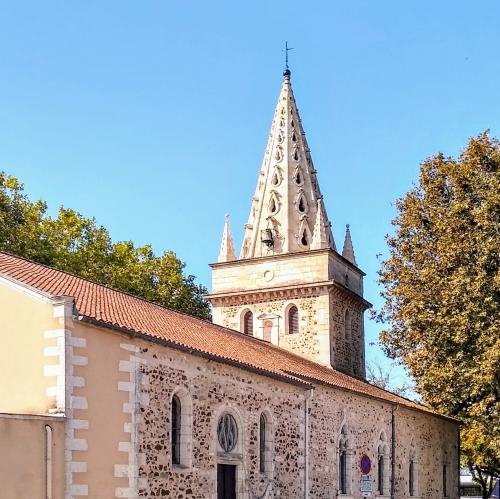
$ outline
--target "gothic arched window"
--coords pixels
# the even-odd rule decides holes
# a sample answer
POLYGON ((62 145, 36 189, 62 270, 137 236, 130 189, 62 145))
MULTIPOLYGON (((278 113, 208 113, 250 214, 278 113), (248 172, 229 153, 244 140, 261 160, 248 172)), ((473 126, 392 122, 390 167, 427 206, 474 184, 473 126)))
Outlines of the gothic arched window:
POLYGON ((410 458, 409 465, 408 476, 409 490, 409 494, 411 497, 414 496, 415 489, 414 485, 414 471, 415 473, 414 466, 414 462, 413 458, 410 458))
POLYGON ((192 404, 190 396, 186 389, 180 388, 174 392, 171 401, 171 418, 170 422, 171 446, 171 459, 172 465, 187 468, 191 467, 191 451, 192 429, 192 404))
POLYGON ((408 467, 408 492, 410 497, 417 496, 418 486, 417 460, 414 440, 412 439, 410 446, 409 454, 408 467))
POLYGON ((272 424, 272 418, 269 412, 266 410, 260 414, 259 423, 259 472, 267 474, 271 472, 272 464, 273 435, 272 424))
POLYGON ((181 402, 178 396, 174 395, 172 398, 171 417, 171 448, 172 464, 177 465, 181 465, 181 436, 182 414, 182 409, 181 402))
POLYGON ((444 497, 448 497, 448 488, 447 484, 448 480, 447 473, 447 464, 443 464, 442 469, 442 477, 443 495, 444 497))
POLYGON ((260 472, 263 473, 266 471, 266 418, 263 412, 260 416, 259 427, 259 433, 260 439, 259 444, 260 472))
POLYGON ((288 334, 295 334, 299 333, 299 315, 298 308, 294 305, 292 305, 288 310, 288 315, 287 319, 288 325, 288 331, 287 329, 288 334))
POLYGON ((378 456, 377 461, 377 490, 379 494, 383 496, 387 492, 386 477, 388 474, 389 452, 388 449, 386 433, 382 431, 379 437, 379 440, 377 452, 378 456))
POLYGON ((338 457, 339 479, 339 484, 338 486, 340 494, 348 494, 349 490, 349 468, 348 464, 349 449, 349 445, 346 426, 344 425, 341 430, 339 441, 338 457))
POLYGON ((253 334, 253 313, 250 311, 246 311, 243 318, 243 333, 247 335, 252 336, 253 334))

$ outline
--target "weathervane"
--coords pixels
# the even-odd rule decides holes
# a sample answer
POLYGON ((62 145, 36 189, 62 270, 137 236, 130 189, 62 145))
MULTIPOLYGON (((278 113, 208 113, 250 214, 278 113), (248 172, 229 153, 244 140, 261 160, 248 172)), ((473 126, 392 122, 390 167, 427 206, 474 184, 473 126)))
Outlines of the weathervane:
POLYGON ((288 71, 289 73, 288 55, 288 52, 294 48, 288 47, 288 43, 286 40, 285 45, 285 71, 288 71))

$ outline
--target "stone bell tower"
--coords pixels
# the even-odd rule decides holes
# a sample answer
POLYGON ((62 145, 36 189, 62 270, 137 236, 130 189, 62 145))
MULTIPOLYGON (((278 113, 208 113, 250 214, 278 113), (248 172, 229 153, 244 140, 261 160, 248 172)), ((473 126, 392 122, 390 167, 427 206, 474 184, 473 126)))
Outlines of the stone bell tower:
POLYGON ((291 86, 291 74, 288 68, 284 71, 284 77, 247 222, 239 259, 235 255, 228 215, 226 218, 218 263, 212 264, 212 292, 208 297, 212 304, 214 322, 273 343, 302 356, 358 377, 365 377, 363 312, 371 305, 363 299, 363 272, 357 267, 348 226, 342 255, 337 252, 322 196, 291 86))

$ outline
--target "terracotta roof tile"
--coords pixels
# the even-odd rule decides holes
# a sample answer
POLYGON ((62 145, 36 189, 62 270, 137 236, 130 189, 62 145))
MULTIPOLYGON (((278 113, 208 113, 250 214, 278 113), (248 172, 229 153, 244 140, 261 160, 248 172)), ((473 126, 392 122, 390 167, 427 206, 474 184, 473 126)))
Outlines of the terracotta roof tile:
POLYGON ((137 334, 145 338, 190 350, 196 353, 234 364, 299 384, 324 384, 380 399, 421 411, 433 413, 428 408, 378 388, 366 382, 313 362, 263 341, 191 316, 165 308, 144 300, 73 275, 5 253, 0 253, 0 273, 8 277, 52 296, 71 296, 80 319, 137 334))

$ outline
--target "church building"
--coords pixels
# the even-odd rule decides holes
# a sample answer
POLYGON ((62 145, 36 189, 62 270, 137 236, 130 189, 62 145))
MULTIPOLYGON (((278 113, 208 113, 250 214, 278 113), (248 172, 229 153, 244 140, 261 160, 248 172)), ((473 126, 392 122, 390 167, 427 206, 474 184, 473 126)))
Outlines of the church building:
POLYGON ((421 405, 371 385, 365 379, 364 311, 371 306, 363 297, 363 272, 358 268, 348 226, 341 252, 337 249, 292 90, 291 73, 286 69, 238 258, 236 254, 227 216, 217 263, 212 263, 213 281, 209 299, 213 307, 213 323, 186 315, 76 276, 5 253, 0 253, 0 335, 2 342, 0 398, 0 478, 2 499, 151 498, 200 499, 359 499, 369 497, 384 499, 458 499, 459 423, 421 405))

